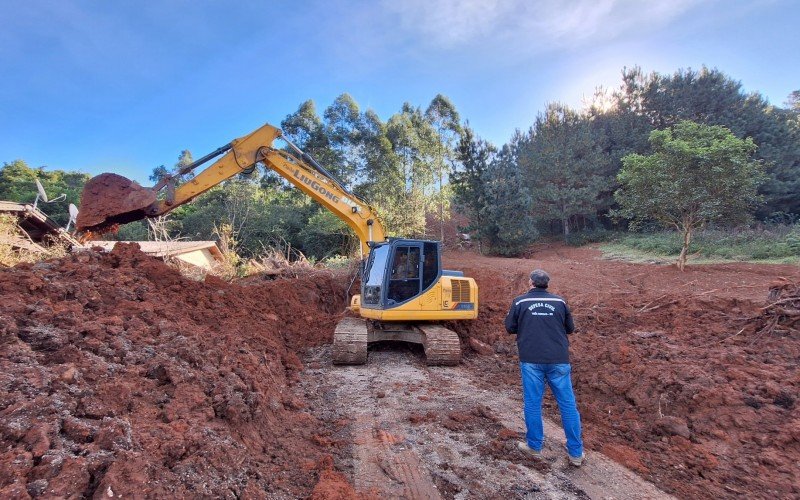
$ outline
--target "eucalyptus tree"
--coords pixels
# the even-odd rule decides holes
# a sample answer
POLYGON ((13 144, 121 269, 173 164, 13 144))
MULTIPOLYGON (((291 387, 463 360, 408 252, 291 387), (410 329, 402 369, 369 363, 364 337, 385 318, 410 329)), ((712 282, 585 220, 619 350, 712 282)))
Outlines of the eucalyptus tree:
POLYGON ((397 155, 402 173, 402 183, 394 187, 403 191, 406 200, 404 213, 398 215, 404 217, 399 223, 407 235, 416 236, 424 236, 426 228, 425 218, 434 184, 435 161, 438 138, 435 130, 425 118, 420 109, 405 103, 402 108, 401 112, 394 115, 387 122, 387 137, 391 144, 393 152, 397 155))
POLYGON ((456 159, 455 149, 462 132, 459 115, 453 103, 445 95, 437 94, 426 109, 425 117, 437 133, 438 139, 435 145, 434 169, 438 184, 438 191, 435 196, 435 202, 437 206, 440 229, 440 240, 444 241, 445 237, 444 230, 444 223, 447 218, 450 202, 450 191, 445 184, 453 170, 456 159))
POLYGON ((338 167, 337 173, 340 179, 346 186, 351 187, 356 182, 357 176, 364 168, 363 142, 361 137, 362 129, 362 115, 358 105, 350 95, 346 93, 337 97, 334 101, 324 112, 324 119, 323 128, 331 154, 335 156, 335 163, 338 167))

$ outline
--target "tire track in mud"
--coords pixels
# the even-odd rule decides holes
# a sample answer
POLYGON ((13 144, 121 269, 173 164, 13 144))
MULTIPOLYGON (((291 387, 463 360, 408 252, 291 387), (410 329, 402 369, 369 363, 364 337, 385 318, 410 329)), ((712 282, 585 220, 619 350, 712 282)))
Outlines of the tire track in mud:
POLYGON ((672 498, 624 467, 596 452, 591 452, 582 468, 567 465, 561 426, 545 420, 546 443, 543 460, 534 461, 515 448, 524 431, 521 396, 517 388, 499 386, 494 390, 479 390, 480 366, 472 359, 457 367, 427 367, 420 350, 406 346, 378 346, 370 349, 369 364, 361 366, 333 366, 330 361, 330 346, 310 349, 301 383, 315 415, 329 426, 327 438, 338 469, 349 474, 357 490, 365 495, 383 498, 448 498, 458 499, 491 498, 569 499, 578 498, 672 498))

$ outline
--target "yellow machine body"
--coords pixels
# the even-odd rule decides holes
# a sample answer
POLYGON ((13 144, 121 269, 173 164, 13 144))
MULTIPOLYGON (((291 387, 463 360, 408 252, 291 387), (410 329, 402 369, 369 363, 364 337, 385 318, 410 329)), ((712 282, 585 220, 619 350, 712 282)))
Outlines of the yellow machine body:
POLYGON ((432 321, 465 320, 476 319, 478 312, 478 287, 474 279, 470 278, 442 276, 431 288, 403 304, 389 309, 369 308, 362 307, 360 294, 354 296, 351 300, 351 310, 365 318, 384 321, 432 321), (462 309, 461 306, 466 303, 472 304, 472 309, 462 309), (455 294, 453 285, 456 281, 455 294))

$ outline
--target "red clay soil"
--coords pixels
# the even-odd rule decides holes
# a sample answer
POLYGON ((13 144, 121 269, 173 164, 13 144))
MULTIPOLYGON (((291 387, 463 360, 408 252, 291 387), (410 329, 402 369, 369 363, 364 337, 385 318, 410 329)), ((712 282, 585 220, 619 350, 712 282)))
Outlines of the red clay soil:
MULTIPOLYGON (((348 277, 320 271, 291 280, 247 280, 242 286, 210 278, 203 282, 192 281, 131 245, 118 245, 111 254, 86 252, 55 260, 0 270, 0 498, 146 496, 282 498, 352 498, 355 494, 346 475, 335 469, 329 453, 345 453, 347 442, 330 447, 330 422, 316 420, 295 383, 304 373, 298 354, 308 347, 327 343, 345 306, 348 277)), ((799 267, 738 264, 691 266, 682 274, 672 266, 637 265, 600 260, 598 251, 555 246, 536 250, 530 259, 500 259, 453 251, 445 264, 476 278, 481 288, 481 319, 452 325, 488 387, 519 385, 514 343, 501 326, 511 298, 524 291, 530 269, 542 266, 552 274, 552 290, 567 297, 579 326, 572 345, 575 383, 588 447, 616 459, 668 491, 684 498, 718 496, 790 497, 799 495, 800 421, 797 399, 800 395, 800 333, 786 319, 769 329, 773 309, 764 309, 770 286, 780 275, 793 284, 800 282, 799 267)))
POLYGON ((343 279, 326 272, 292 281, 291 287, 277 280, 240 287, 211 278, 204 283, 188 280, 159 260, 143 255, 135 245, 119 244, 110 255, 87 251, 61 259, 0 270, 0 498, 55 497, 201 497, 296 498, 345 491, 316 435, 319 424, 291 388, 303 367, 292 347, 323 342, 345 305, 343 279))
POLYGON ((80 209, 76 222, 77 231, 85 231, 90 230, 100 233, 106 227, 140 219, 144 217, 144 209, 157 200, 154 192, 122 176, 111 173, 103 173, 89 180, 82 191, 80 209))
MULTIPOLYGON (((744 264, 689 266, 684 274, 672 266, 638 265, 600 260, 598 251, 565 247, 542 248, 529 259, 490 259, 467 253, 451 253, 448 265, 478 279, 481 294, 480 321, 452 325, 465 340, 472 337, 492 346, 500 357, 484 357, 486 385, 519 384, 513 340, 501 325, 512 297, 525 291, 528 273, 535 267, 543 267, 552 275, 551 291, 562 294, 571 305, 578 328, 571 345, 575 387, 584 425, 586 444, 633 469, 663 489, 684 498, 739 496, 784 498, 800 496, 800 416, 798 398, 800 394, 800 330, 788 327, 770 329, 766 296, 778 276, 788 278, 778 283, 800 282, 800 267, 744 264)), ((558 422, 556 406, 550 402, 550 414, 558 422)))

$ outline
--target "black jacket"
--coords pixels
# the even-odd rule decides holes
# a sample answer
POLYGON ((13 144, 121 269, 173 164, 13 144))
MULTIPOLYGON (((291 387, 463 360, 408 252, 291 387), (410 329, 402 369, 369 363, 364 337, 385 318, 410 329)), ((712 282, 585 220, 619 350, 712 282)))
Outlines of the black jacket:
POLYGON ((567 335, 574 332, 574 325, 571 313, 564 299, 556 295, 548 293, 544 288, 534 288, 527 293, 514 299, 509 312, 505 320, 505 327, 510 334, 517 334, 520 362, 543 364, 556 363, 569 363, 569 356, 567 335))

